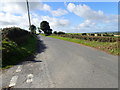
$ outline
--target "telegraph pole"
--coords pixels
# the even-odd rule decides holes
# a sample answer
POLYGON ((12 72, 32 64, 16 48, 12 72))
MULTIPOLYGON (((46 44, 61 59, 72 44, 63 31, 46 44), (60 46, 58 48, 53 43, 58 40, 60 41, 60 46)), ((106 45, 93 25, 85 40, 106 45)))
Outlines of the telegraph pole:
POLYGON ((30 17, 29 6, 28 0, 26 0, 27 6, 28 15, 29 23, 29 30, 32 30, 30 28, 31 24, 30 17))

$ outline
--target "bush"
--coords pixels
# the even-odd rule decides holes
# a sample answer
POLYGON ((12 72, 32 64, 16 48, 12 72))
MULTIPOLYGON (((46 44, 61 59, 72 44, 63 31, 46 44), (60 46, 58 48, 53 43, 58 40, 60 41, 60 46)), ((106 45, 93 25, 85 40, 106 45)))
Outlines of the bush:
POLYGON ((53 34, 58 34, 57 31, 54 31, 53 34))
POLYGON ((60 31, 59 30, 58 35, 65 34, 65 32, 60 31))
POLYGON ((95 36, 95 34, 91 34, 91 36, 95 36))
POLYGON ((16 64, 20 62, 26 57, 34 52, 35 50, 36 43, 37 39, 27 31, 16 27, 12 27, 10 28, 4 28, 2 32, 2 37, 3 35, 2 42, 2 67, 4 67, 8 65, 12 65, 16 64))
MULTIPOLYGON (((2 63, 3 67, 7 65, 5 64, 9 64, 14 61, 13 60, 11 57, 16 57, 20 58, 19 55, 20 57, 22 53, 19 52, 19 48, 15 42, 11 41, 2 41, 2 63)), ((13 62, 13 64, 14 64, 14 63, 13 62)))
POLYGON ((20 44, 25 43, 28 38, 26 37, 31 34, 30 33, 30 32, 27 31, 17 27, 12 27, 8 28, 4 28, 2 31, 2 40, 9 40, 13 41, 18 44, 20 44))
POLYGON ((88 35, 86 33, 82 33, 83 36, 88 35))

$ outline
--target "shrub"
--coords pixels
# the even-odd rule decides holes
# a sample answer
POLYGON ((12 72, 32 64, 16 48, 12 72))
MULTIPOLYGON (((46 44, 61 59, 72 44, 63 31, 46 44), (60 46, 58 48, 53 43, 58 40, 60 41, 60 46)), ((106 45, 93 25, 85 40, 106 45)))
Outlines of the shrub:
POLYGON ((91 36, 95 36, 95 34, 91 34, 91 36))
POLYGON ((54 31, 53 34, 58 34, 57 31, 54 31))
POLYGON ((19 49, 16 43, 12 41, 2 41, 2 65, 3 65, 3 68, 6 64, 10 64, 13 61, 13 59, 9 57, 12 57, 15 56, 19 58, 19 56, 21 56, 21 54, 19 53, 19 49), (8 58, 10 59, 8 60, 8 58), (9 61, 10 60, 10 61, 9 61))
POLYGON ((83 36, 88 35, 86 33, 82 33, 83 36))
POLYGON ((9 28, 3 28, 2 33, 2 40, 9 40, 13 41, 18 44, 22 44, 22 43, 26 42, 27 38, 28 40, 27 36, 31 34, 27 31, 17 27, 11 27, 9 28))
POLYGON ((65 34, 65 32, 60 31, 59 30, 58 35, 65 34))
POLYGON ((24 57, 25 58, 34 52, 36 48, 35 48, 37 40, 36 38, 27 31, 16 27, 13 27, 9 28, 5 28, 1 30, 3 30, 2 33, 3 38, 2 39, 2 67, 7 67, 5 66, 17 64, 22 61, 23 61, 24 57))

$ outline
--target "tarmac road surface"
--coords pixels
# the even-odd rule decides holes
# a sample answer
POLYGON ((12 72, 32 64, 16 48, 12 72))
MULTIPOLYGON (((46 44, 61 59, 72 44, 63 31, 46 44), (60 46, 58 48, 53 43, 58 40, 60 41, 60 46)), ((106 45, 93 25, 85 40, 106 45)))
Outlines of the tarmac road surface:
POLYGON ((4 87, 23 88, 118 88, 118 57, 106 53, 89 47, 74 43, 61 40, 43 36, 38 36, 39 42, 39 46, 37 55, 33 58, 9 69, 2 72, 0 80, 2 80, 1 84, 0 82, 1 88, 6 88, 4 87))

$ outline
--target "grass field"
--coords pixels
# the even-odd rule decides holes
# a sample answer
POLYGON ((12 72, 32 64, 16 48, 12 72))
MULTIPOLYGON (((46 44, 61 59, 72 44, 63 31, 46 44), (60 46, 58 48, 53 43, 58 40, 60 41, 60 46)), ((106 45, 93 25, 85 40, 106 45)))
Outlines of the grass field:
MULTIPOLYGON (((63 40, 72 42, 84 45, 96 48, 97 49, 101 50, 113 55, 120 55, 120 50, 118 48, 118 42, 104 42, 90 41, 78 39, 75 39, 63 37, 58 36, 54 35, 54 37, 52 34, 51 36, 47 36, 50 37, 63 40)), ((42 33, 42 35, 43 35, 43 34, 42 33)), ((119 42, 119 44, 120 44, 120 43, 119 42)))

